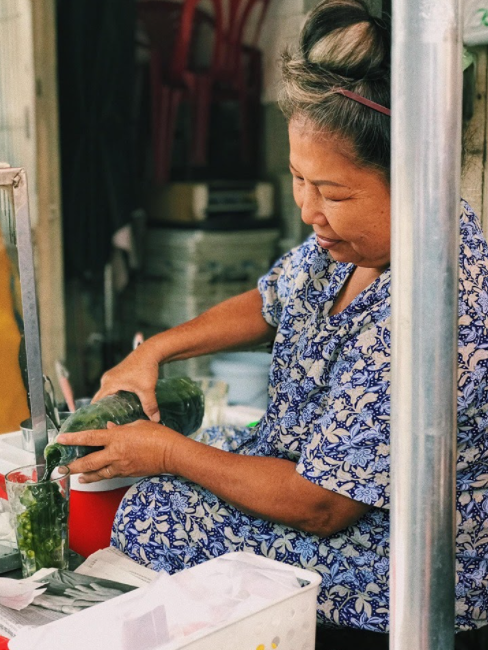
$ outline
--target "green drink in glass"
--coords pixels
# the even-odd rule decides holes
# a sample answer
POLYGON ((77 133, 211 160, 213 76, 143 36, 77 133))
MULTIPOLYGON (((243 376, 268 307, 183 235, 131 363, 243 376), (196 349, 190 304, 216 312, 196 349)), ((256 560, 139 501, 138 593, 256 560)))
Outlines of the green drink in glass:
POLYGON ((48 479, 43 481, 44 465, 31 465, 13 470, 6 475, 7 494, 16 533, 17 542, 21 556, 23 577, 28 577, 42 568, 68 569, 68 561, 69 469, 61 468, 48 479))

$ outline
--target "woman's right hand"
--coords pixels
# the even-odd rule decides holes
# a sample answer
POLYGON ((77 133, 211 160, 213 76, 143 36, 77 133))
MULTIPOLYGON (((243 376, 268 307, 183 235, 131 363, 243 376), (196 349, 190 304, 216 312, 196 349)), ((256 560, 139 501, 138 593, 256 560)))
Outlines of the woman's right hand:
POLYGON ((155 394, 155 388, 159 375, 159 364, 149 341, 139 346, 117 365, 103 374, 101 381, 101 387, 93 398, 94 402, 122 390, 134 393, 138 396, 145 414, 154 422, 160 422, 159 409, 155 394))

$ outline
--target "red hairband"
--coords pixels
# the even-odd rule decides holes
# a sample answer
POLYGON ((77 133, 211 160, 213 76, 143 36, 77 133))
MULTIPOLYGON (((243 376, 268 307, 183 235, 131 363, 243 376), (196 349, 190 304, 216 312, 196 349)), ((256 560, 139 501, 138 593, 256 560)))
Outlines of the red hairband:
POLYGON ((370 108, 391 117, 391 110, 358 94, 348 90, 344 89, 335 89, 334 92, 338 94, 341 94, 352 100, 362 104, 370 108))

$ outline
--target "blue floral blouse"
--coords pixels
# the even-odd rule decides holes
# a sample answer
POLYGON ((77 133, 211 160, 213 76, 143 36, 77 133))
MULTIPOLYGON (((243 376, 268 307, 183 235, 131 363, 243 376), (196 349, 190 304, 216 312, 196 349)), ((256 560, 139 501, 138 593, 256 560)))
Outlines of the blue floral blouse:
MULTIPOLYGON (((370 629, 385 628, 388 608, 388 580, 390 480, 389 476, 390 398, 390 270, 386 271, 364 291, 341 313, 330 316, 328 311, 354 265, 334 262, 311 236, 303 245, 284 256, 259 283, 264 303, 263 313, 268 323, 277 328, 270 379, 270 406, 251 453, 284 457, 297 462, 297 471, 311 482, 372 506, 371 510, 354 525, 328 539, 315 559, 329 589, 329 600, 324 604, 334 620, 334 608, 342 608, 345 594, 356 590, 362 595, 358 609, 366 613, 370 629), (338 554, 349 559, 350 573, 342 567, 340 576, 334 558, 338 554), (362 574, 361 584, 352 584, 362 574)), ((457 508, 457 625, 461 630, 487 624, 488 593, 488 248, 477 218, 466 202, 462 202, 460 243, 457 508)))
MULTIPOLYGON (((111 542, 139 562, 172 573, 234 549, 253 552, 319 572, 323 576, 318 601, 318 617, 322 623, 384 632, 388 630, 389 597, 390 285, 390 270, 385 271, 340 314, 328 315, 335 298, 354 266, 333 261, 312 236, 302 245, 283 256, 259 283, 265 320, 277 329, 270 371, 270 404, 260 423, 252 429, 224 427, 209 429, 198 435, 202 441, 236 453, 279 457, 293 460, 299 473, 312 482, 372 507, 358 522, 326 539, 245 514, 193 482, 167 475, 145 479, 129 490, 117 513, 111 542)), ((461 630, 487 625, 488 605, 488 248, 477 219, 467 204, 462 201, 459 279, 459 325, 456 626, 461 630)))

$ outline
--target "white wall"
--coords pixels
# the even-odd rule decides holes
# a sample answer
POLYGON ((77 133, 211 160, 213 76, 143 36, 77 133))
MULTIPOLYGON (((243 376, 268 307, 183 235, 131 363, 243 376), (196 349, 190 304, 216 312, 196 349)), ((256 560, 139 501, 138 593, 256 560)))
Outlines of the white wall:
MULTIPOLYGON (((261 36, 261 44, 264 54, 264 90, 263 99, 264 103, 276 101, 279 78, 279 63, 280 55, 287 44, 296 44, 300 30, 302 26, 307 12, 317 4, 319 0, 272 0, 261 36)), ((368 4, 375 15, 381 14, 381 0, 369 0, 368 4)))
POLYGON ((12 167, 23 167, 26 171, 28 183, 30 216, 33 227, 37 224, 36 134, 35 125, 35 73, 34 68, 32 10, 30 0, 0 0, 0 161, 8 164, 12 167))
POLYGON ((263 103, 277 101, 277 90, 280 76, 279 71, 279 63, 280 55, 286 45, 296 43, 304 18, 306 11, 303 0, 272 0, 268 12, 261 36, 261 45, 264 55, 264 86, 263 103))

